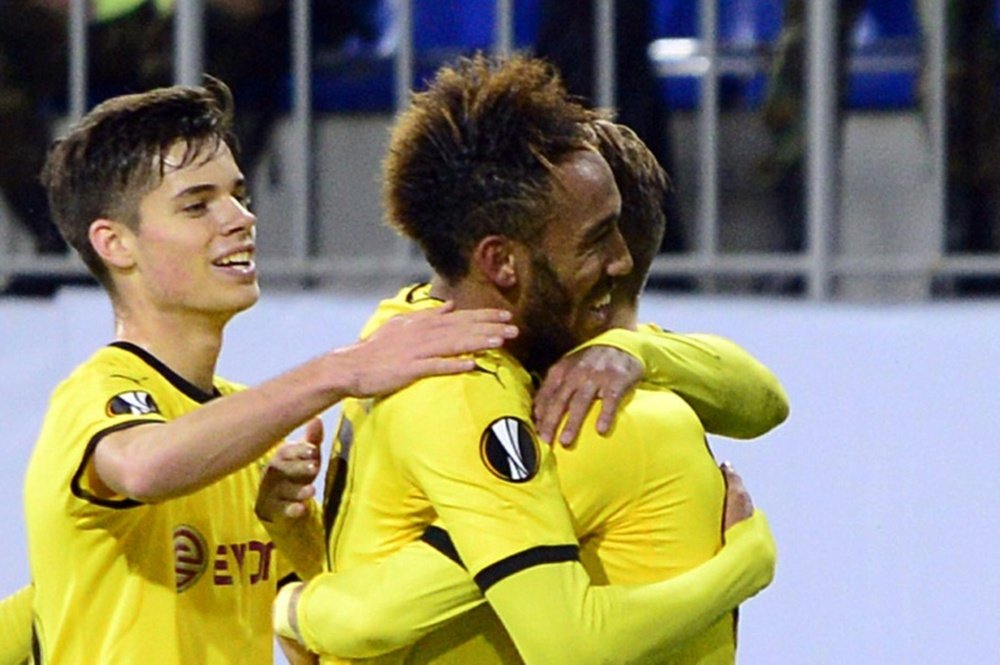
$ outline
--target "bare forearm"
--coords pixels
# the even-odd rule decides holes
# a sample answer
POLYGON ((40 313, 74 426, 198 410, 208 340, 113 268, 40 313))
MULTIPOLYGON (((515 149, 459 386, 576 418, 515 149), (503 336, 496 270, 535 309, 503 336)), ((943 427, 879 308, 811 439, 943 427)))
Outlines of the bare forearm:
POLYGON ((100 480, 117 493, 146 502, 155 502, 190 493, 204 487, 260 458, 277 442, 306 420, 332 405, 345 395, 352 379, 350 361, 345 362, 339 352, 331 352, 312 360, 254 388, 218 399, 182 417, 159 426, 136 427, 109 435, 97 448, 94 461, 100 480))

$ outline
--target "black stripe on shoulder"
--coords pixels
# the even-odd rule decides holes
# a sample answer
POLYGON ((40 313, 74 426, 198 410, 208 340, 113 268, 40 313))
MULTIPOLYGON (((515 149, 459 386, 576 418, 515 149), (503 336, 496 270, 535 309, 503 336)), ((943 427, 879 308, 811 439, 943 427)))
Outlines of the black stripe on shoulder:
POLYGON ((74 496, 93 504, 114 509, 126 509, 142 505, 142 503, 130 498, 115 500, 100 498, 90 493, 81 486, 80 481, 98 443, 109 434, 141 425, 154 424, 163 424, 162 420, 140 419, 117 424, 100 431, 92 437, 88 443, 81 461, 71 481, 71 490, 74 496))
POLYGON ((475 576, 475 581, 479 588, 484 593, 496 583, 521 571, 539 565, 579 560, 579 545, 559 545, 557 546, 540 546, 529 549, 510 556, 486 567, 475 576))
POLYGON ((444 529, 434 526, 429 526, 420 539, 425 542, 464 569, 466 568, 456 548, 449 535, 444 529))

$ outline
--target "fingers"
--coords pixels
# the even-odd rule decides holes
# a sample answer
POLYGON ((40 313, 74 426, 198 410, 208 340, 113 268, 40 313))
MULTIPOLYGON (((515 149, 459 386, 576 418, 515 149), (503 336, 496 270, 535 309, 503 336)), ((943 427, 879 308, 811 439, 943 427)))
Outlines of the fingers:
POLYGON ((754 508, 752 499, 741 478, 727 461, 720 466, 726 485, 726 498, 724 507, 723 528, 724 532, 737 523, 752 516, 754 508))
MULTIPOLYGON (((320 465, 320 448, 318 444, 309 441, 288 442, 281 446, 270 461, 269 466, 286 478, 311 483, 318 473, 320 465)), ((307 427, 306 436, 310 435, 309 427, 313 428, 313 436, 317 433, 322 441, 322 423, 316 419, 316 421, 311 421, 307 427), (318 426, 313 422, 319 422, 318 426)))
POLYGON ((544 441, 551 441, 562 420, 566 419, 559 440, 564 445, 569 445, 575 440, 594 401, 600 399, 602 406, 595 425, 599 434, 605 434, 610 430, 623 397, 642 378, 643 364, 631 355, 616 348, 599 345, 585 349, 561 360, 550 370, 536 395, 533 413, 540 436, 544 441))
POLYGON ((304 435, 304 440, 314 445, 318 449, 322 446, 323 440, 323 421, 316 416, 307 423, 304 435))
POLYGON ((283 443, 274 453, 262 477, 255 509, 259 517, 266 521, 273 521, 280 517, 298 519, 309 512, 309 504, 316 494, 314 483, 320 469, 320 445, 323 435, 322 420, 315 418, 306 424, 304 440, 283 443))
POLYGON ((388 321, 370 337, 360 344, 341 351, 339 357, 348 366, 343 373, 348 380, 343 389, 344 394, 355 396, 371 396, 393 392, 422 377, 470 371, 475 365, 473 359, 456 357, 500 346, 518 335, 517 327, 507 323, 512 315, 507 310, 493 309, 447 311, 436 308, 398 316, 388 321))
POLYGON ((566 447, 574 441, 591 406, 598 394, 598 388, 593 382, 587 381, 572 393, 566 412, 566 420, 559 438, 560 443, 566 447))
POLYGON ((415 342, 421 358, 457 355, 501 347, 507 340, 515 338, 518 334, 517 327, 508 323, 512 314, 507 310, 491 309, 462 310, 451 312, 442 312, 439 308, 416 314, 426 314, 426 334, 422 334, 415 342))
POLYGON ((568 410, 570 401, 573 396, 574 391, 572 387, 564 383, 554 387, 555 383, 550 381, 548 376, 535 399, 534 414, 539 435, 542 440, 546 442, 552 441, 563 416, 568 410))
POLYGON ((602 407, 597 422, 597 431, 602 435, 607 434, 610 430, 622 399, 625 393, 615 388, 610 388, 600 392, 599 396, 601 400, 602 407))

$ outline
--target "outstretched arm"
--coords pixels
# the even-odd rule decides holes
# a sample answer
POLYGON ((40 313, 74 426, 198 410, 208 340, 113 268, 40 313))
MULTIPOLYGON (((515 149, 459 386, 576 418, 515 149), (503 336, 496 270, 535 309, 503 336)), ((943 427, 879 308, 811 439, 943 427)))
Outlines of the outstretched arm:
MULTIPOLYGON (((726 544, 713 559, 677 577, 646 587, 593 587, 580 565, 554 564, 529 569, 486 591, 527 662, 562 663, 587 662, 601 653, 637 656, 652 651, 670 650, 707 627, 770 583, 774 565, 774 543, 764 516, 759 511, 726 531, 726 544), (576 603, 580 613, 566 611, 576 603), (564 636, 553 642, 551 635, 564 636)), ((286 585, 275 604, 275 627, 280 635, 298 640, 314 652, 344 658, 374 657, 407 646, 457 616, 484 602, 480 589, 462 566, 427 542, 417 540, 381 562, 341 572, 323 574, 306 583, 286 585)))
MULTIPOLYGON (((714 621, 769 584, 775 564, 774 542, 763 514, 756 511, 739 475, 723 464, 727 488, 724 528, 725 544, 714 558, 680 575, 647 587, 593 587, 580 566, 569 561, 533 567, 493 584, 486 592, 528 662, 585 662, 602 654, 645 654, 670 650, 686 639, 708 628, 714 621), (533 621, 542 621, 554 630, 538 631, 533 621), (545 638, 561 634, 570 645, 545 638), (528 613, 532 619, 519 619, 519 613, 528 613)), ((421 541, 413 542, 382 561, 341 572, 323 574, 306 583, 283 588, 275 604, 275 626, 279 635, 299 640, 313 652, 345 658, 373 657, 410 645, 442 624, 484 602, 481 589, 489 572, 472 579, 446 531, 432 525, 421 541)))
POLYGON ((345 397, 391 393, 421 377, 467 371, 473 367, 473 360, 458 355, 499 346, 518 331, 506 323, 510 314, 501 310, 475 310, 453 311, 449 306, 395 317, 367 339, 351 346, 328 352, 254 388, 216 400, 176 420, 154 426, 130 427, 111 432, 101 440, 93 455, 88 477, 93 493, 104 497, 125 496, 145 502, 156 502, 190 493, 206 486, 263 456, 272 446, 299 425, 345 397))

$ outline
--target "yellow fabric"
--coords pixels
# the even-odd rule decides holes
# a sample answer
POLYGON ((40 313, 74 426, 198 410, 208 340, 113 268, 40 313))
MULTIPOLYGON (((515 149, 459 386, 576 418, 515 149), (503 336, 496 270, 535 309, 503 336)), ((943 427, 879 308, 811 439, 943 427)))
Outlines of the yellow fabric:
MULTIPOLYGON (((482 429, 502 415, 530 420, 530 377, 504 353, 480 355, 480 371, 454 378, 427 379, 385 400, 347 404, 335 449, 350 461, 346 489, 330 542, 333 571, 307 586, 299 605, 299 621, 307 645, 321 652, 357 657, 383 652, 451 619, 443 599, 469 604, 460 591, 471 587, 466 573, 446 558, 426 555, 429 546, 414 542, 431 520, 440 518, 473 576, 489 564, 539 544, 559 544, 571 540, 549 480, 551 454, 543 447, 540 474, 528 484, 512 485, 489 475, 475 453, 482 429), (344 628, 351 615, 369 616, 364 625, 344 628), (414 564, 410 550, 424 551, 427 559, 414 564), (354 584, 343 586, 338 577, 352 572, 354 584)), ((768 583, 774 547, 764 523, 752 567, 732 554, 712 558, 720 546, 723 480, 708 450, 697 415, 674 393, 639 391, 618 423, 612 440, 586 435, 575 451, 554 454, 567 469, 564 489, 576 515, 591 578, 607 583, 632 584, 673 577, 711 558, 712 565, 648 587, 592 587, 586 571, 576 561, 533 566, 498 581, 487 594, 528 662, 585 662, 578 659, 629 654, 663 661, 666 649, 683 648, 668 662, 733 662, 732 620, 723 612, 768 583), (537 639, 538 625, 522 617, 562 616, 563 627, 541 632, 560 635, 558 643, 537 639), (691 593, 704 581, 719 592, 691 593), (658 526, 666 518, 676 520, 667 530, 658 526), (595 473, 601 480, 589 487, 595 473)), ((410 648, 391 653, 373 662, 518 662, 518 655, 488 606, 454 619, 410 648)), ((365 335, 394 314, 434 305, 425 287, 409 288, 381 306, 365 330, 365 335)), ((592 412, 584 431, 594 429, 592 412)))
POLYGON ((22 665, 30 660, 31 653, 31 633, 33 590, 31 586, 27 586, 0 600, 0 665, 22 665))
MULTIPOLYGON (((134 347, 107 346, 97 352, 56 388, 26 474, 24 491, 30 563, 35 590, 35 625, 45 663, 213 664, 273 662, 270 613, 278 578, 288 570, 252 511, 262 467, 257 462, 191 495, 148 506, 122 497, 101 501, 90 492, 90 456, 95 445, 112 429, 129 426, 154 426, 192 411, 210 398, 134 347)), ((240 388, 218 378, 215 387, 224 395, 240 388)))
MULTIPOLYGON (((465 570, 420 540, 376 564, 365 565, 338 574, 325 574, 307 584, 300 600, 297 615, 302 636, 308 648, 326 655, 322 662, 409 663, 521 663, 500 625, 489 619, 491 611, 465 570), (441 626, 445 626, 413 648, 399 648, 441 626), (357 661, 338 660, 332 653, 357 661)), ((670 650, 701 634, 720 619, 720 608, 732 608, 770 583, 775 556, 774 543, 764 514, 758 509, 751 518, 731 527, 725 534, 726 545, 709 562, 652 586, 594 588, 591 603, 599 603, 611 621, 595 620, 593 608, 586 606, 581 614, 595 630, 577 645, 578 636, 564 632, 578 615, 567 615, 561 606, 566 588, 581 585, 580 575, 572 569, 556 570, 563 584, 555 586, 555 596, 539 592, 539 583, 526 570, 503 584, 524 608, 514 619, 529 638, 552 643, 524 645, 529 662, 585 662, 601 656, 605 640, 616 650, 615 660, 644 662, 635 649, 654 632, 660 636, 662 647, 651 660, 670 663, 670 650), (655 602, 656 613, 631 613, 628 604, 655 602)), ((530 570, 561 568, 562 564, 530 570)), ((707 657, 702 663, 721 662, 707 657)))
POLYGON ((632 354, 643 362, 645 369, 644 381, 646 385, 673 390, 694 408, 708 433, 743 439, 756 437, 774 428, 786 419, 789 411, 788 397, 776 376, 765 366, 733 342, 717 335, 671 333, 651 324, 644 324, 636 331, 612 329, 580 345, 575 351, 597 345, 611 346, 632 354))
POLYGON ((388 397, 375 401, 370 411, 353 422, 354 409, 343 412, 354 434, 344 501, 329 544, 333 570, 345 570, 362 563, 379 560, 420 537, 428 524, 438 517, 447 527, 473 575, 487 566, 533 546, 576 544, 567 509, 561 496, 550 449, 535 438, 530 442, 538 459, 538 472, 529 482, 509 482, 493 474, 481 458, 481 440, 488 427, 504 417, 517 418, 530 435, 530 380, 526 372, 503 352, 490 352, 479 357, 479 369, 459 376, 426 378, 388 397))
MULTIPOLYGON (((721 528, 726 484, 705 441, 704 431, 692 408, 672 392, 637 390, 623 402, 613 430, 604 438, 596 433, 597 406, 591 409, 574 449, 554 448, 563 495, 569 504, 581 546, 581 559, 593 583, 599 585, 635 585, 670 579, 711 559, 721 547, 721 528)), ((495 614, 484 608, 427 636, 413 648, 409 662, 451 662, 502 663, 520 662, 495 614), (446 659, 424 655, 445 654, 446 659)), ((663 642, 668 653, 657 653, 655 661, 675 665, 733 663, 736 658, 732 614, 728 614, 683 642, 663 642)), ((683 607, 679 612, 699 612, 701 608, 683 607)))

